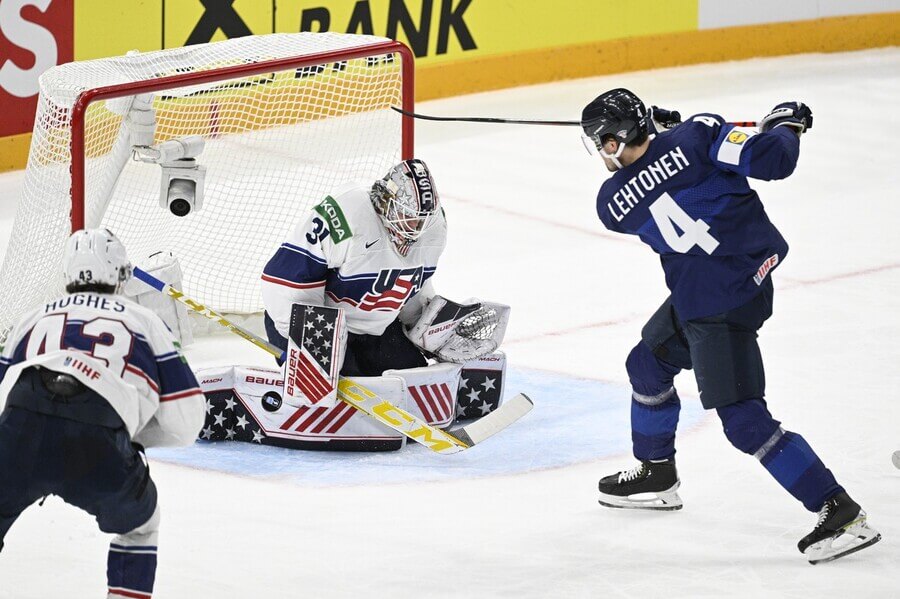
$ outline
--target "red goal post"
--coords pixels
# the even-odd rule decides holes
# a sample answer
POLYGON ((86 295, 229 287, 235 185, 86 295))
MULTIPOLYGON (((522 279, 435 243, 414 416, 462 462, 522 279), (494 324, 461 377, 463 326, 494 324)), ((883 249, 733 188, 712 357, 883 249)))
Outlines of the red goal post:
MULTIPOLYGON (((141 93, 152 93, 175 88, 219 82, 240 77, 245 77, 361 58, 396 53, 400 56, 403 73, 402 109, 411 113, 414 109, 414 58, 409 48, 396 40, 365 46, 353 51, 344 50, 318 53, 302 57, 294 57, 235 66, 209 71, 194 72, 160 78, 151 82, 136 82, 90 89, 81 93, 76 101, 72 110, 71 172, 72 176, 72 233, 85 227, 84 167, 85 147, 85 115, 92 102, 132 96, 141 93)), ((414 130, 414 118, 402 118, 402 159, 413 158, 414 130)))

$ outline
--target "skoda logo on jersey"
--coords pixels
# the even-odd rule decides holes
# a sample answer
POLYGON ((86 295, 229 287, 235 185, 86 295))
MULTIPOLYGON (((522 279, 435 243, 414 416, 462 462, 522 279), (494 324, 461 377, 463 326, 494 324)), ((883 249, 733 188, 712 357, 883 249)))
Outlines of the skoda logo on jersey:
POLYGON ((387 311, 398 310, 403 306, 407 299, 416 293, 422 286, 424 278, 423 266, 414 268, 402 269, 387 269, 380 271, 372 286, 371 291, 367 292, 358 304, 358 308, 365 311, 387 311))

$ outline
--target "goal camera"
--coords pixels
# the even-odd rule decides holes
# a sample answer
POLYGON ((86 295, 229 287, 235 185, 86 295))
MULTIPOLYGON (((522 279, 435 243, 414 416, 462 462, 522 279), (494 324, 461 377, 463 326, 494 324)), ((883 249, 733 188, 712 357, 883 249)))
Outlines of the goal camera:
POLYGON ((206 168, 198 163, 196 159, 204 149, 204 139, 198 135, 178 139, 170 140, 155 146, 134 146, 134 157, 138 161, 160 165, 162 171, 159 201, 161 207, 166 208, 175 216, 182 217, 202 208, 206 168))

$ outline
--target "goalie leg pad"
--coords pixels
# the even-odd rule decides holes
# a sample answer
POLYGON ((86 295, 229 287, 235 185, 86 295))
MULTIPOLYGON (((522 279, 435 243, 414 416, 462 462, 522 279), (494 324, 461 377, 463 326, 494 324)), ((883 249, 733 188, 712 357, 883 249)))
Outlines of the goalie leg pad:
POLYGON ((506 356, 501 350, 479 359, 470 361, 462 365, 461 379, 457 397, 457 417, 463 419, 481 417, 497 409, 502 403, 505 378, 506 356))
POLYGON ((416 416, 420 417, 428 423, 439 428, 448 426, 455 420, 457 391, 460 381, 461 365, 449 363, 439 363, 430 366, 407 369, 385 371, 384 375, 402 377, 407 395, 407 411, 416 416))
POLYGON ((284 367, 284 401, 295 407, 307 406, 334 407, 337 403, 337 382, 344 359, 347 341, 347 333, 343 311, 338 308, 299 304, 294 304, 292 308, 287 352, 284 367))
MULTIPOLYGON (((196 375, 207 400, 206 420, 200 435, 201 440, 222 441, 238 441, 296 449, 336 451, 390 451, 402 448, 406 442, 405 436, 383 425, 344 402, 339 402, 333 407, 293 407, 284 402, 282 394, 284 384, 280 370, 244 367, 222 367, 197 370, 196 375)), ((395 405, 404 406, 404 381, 396 376, 354 378, 395 405)))

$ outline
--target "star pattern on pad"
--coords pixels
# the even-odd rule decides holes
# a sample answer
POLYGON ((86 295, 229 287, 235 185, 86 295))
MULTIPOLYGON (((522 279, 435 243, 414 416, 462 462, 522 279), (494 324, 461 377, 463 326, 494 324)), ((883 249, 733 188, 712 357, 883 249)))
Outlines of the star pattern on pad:
POLYGON ((460 386, 457 393, 458 411, 458 418, 475 418, 488 414, 499 406, 502 390, 502 371, 496 370, 487 370, 465 369, 461 372, 460 386))
POLYGON ((213 391, 206 394, 207 413, 205 422, 199 436, 200 440, 217 441, 225 440, 249 442, 264 444, 266 436, 253 416, 236 397, 232 390, 225 391, 213 391))

